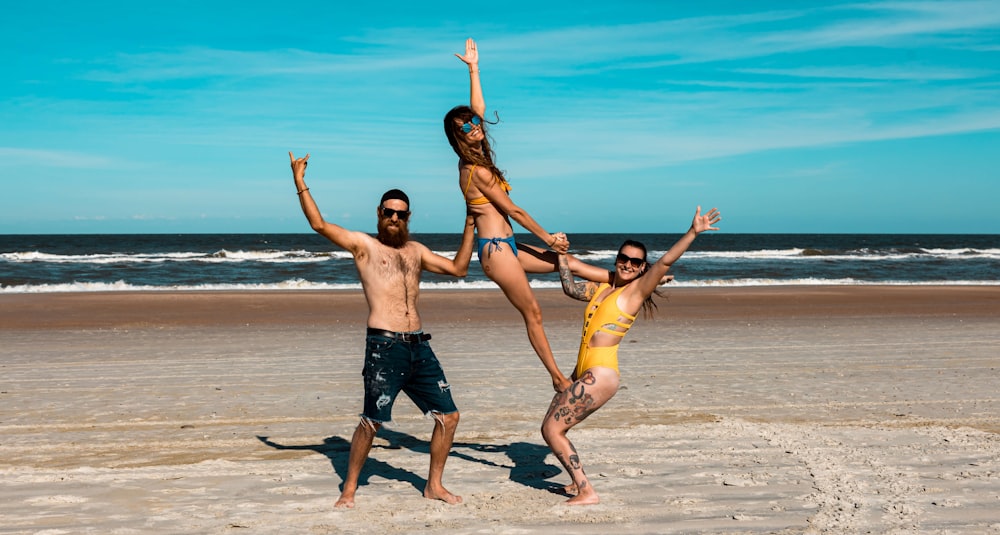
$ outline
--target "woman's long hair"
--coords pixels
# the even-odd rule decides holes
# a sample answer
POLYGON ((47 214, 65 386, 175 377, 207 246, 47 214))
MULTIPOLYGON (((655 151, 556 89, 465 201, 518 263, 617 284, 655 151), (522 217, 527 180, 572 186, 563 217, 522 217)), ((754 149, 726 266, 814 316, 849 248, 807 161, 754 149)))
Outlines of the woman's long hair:
MULTIPOLYGON (((653 294, 649 295, 642 303, 643 318, 651 319, 658 307, 653 298, 654 294, 663 298, 664 294, 658 289, 654 289, 653 294)), ((639 276, 645 275, 648 270, 647 249, 643 243, 627 238, 619 248, 618 252, 620 253, 624 247, 628 246, 640 249, 642 252, 644 264, 639 276)))
MULTIPOLYGON (((461 105, 451 109, 444 117, 444 130, 450 145, 462 161, 488 168, 499 179, 506 180, 502 171, 494 164, 495 156, 490 144, 488 133, 486 129, 486 119, 481 117, 482 122, 480 126, 484 134, 484 138, 481 143, 481 151, 477 151, 468 145, 459 142, 458 136, 465 135, 454 121, 458 120, 462 123, 468 122, 477 115, 469 106, 461 105)), ((496 124, 497 120, 491 123, 496 124)))

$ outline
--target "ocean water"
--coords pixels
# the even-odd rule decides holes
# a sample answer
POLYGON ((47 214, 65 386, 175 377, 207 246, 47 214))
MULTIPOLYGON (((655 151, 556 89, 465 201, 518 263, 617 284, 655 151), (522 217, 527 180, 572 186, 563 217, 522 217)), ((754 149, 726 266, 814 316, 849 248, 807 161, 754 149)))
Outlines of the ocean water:
MULTIPOLYGON (((316 234, 76 235, 0 235, 0 293, 60 292, 73 291, 360 289, 351 255, 316 234)), ((931 284, 1000 285, 1000 235, 743 234, 707 233, 700 236, 688 252, 673 266, 674 286, 751 286, 840 284, 855 285, 874 284, 921 285, 931 284)), ((571 234, 571 253, 590 263, 611 268, 616 250, 625 236, 646 243, 651 260, 659 258, 680 235, 674 234, 571 234)), ((474 259, 468 277, 460 279, 425 273, 421 287, 465 289, 494 288, 474 259)), ((412 236, 443 256, 453 257, 459 243, 459 234, 416 234, 412 236)), ((559 287, 558 275, 550 274, 529 275, 533 288, 559 287)), ((519 240, 538 244, 533 236, 518 236, 519 240)))

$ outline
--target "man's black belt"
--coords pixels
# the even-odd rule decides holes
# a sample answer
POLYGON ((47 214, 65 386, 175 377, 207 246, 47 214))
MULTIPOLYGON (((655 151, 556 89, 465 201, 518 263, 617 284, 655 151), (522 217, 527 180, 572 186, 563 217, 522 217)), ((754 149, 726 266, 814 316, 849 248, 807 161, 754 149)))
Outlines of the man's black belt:
POLYGON ((390 331, 372 328, 367 328, 367 336, 378 336, 402 341, 410 343, 419 342, 423 342, 431 339, 431 334, 422 332, 404 333, 390 331))

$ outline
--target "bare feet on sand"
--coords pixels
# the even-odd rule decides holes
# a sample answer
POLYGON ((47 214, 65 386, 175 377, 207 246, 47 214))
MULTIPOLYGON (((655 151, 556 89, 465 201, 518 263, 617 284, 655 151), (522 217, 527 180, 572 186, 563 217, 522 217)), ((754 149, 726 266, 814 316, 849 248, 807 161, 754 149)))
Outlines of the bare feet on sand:
POLYGON ((345 490, 342 493, 340 497, 335 504, 335 508, 355 508, 354 492, 349 492, 345 490))
POLYGON ((428 499, 444 501, 449 504, 458 504, 463 502, 462 497, 452 494, 443 487, 436 489, 425 488, 424 497, 428 499))
MULTIPOLYGON (((424 492, 424 498, 443 501, 449 504, 458 504, 463 502, 462 497, 453 494, 442 487, 438 489, 426 489, 424 492)), ((355 508, 354 492, 344 490, 335 504, 335 508, 355 508)))
POLYGON ((547 490, 552 493, 570 497, 574 496, 579 492, 575 484, 569 484, 569 485, 558 487, 556 486, 548 488, 547 490))
POLYGON ((599 497, 591 487, 587 486, 587 492, 580 493, 576 484, 570 484, 563 487, 553 488, 552 492, 573 497, 565 502, 568 505, 590 505, 599 503, 599 497))
POLYGON ((592 489, 588 489, 588 491, 580 493, 565 502, 566 505, 591 505, 600 503, 599 496, 592 489))

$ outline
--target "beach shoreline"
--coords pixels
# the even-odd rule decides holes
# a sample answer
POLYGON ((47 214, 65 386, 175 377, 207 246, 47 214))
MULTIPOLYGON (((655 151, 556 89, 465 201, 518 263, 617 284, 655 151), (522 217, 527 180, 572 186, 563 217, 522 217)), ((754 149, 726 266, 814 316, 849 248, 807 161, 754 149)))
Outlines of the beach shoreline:
MULTIPOLYGON (((143 291, 23 293, 0 294, 0 330, 67 328, 111 328, 138 324, 151 326, 188 325, 227 326, 251 323, 259 325, 364 323, 366 315, 364 296, 359 290, 305 290, 211 291, 143 291)), ((809 286, 765 286, 722 288, 661 287, 666 297, 656 299, 665 317, 722 318, 796 316, 801 317, 823 316, 952 315, 986 316, 1000 312, 1000 286, 987 285, 977 286, 839 285, 809 286)), ((467 313, 481 313, 519 320, 507 310, 506 300, 498 290, 425 289, 421 291, 420 308, 425 322, 467 320, 467 313)), ((581 315, 580 303, 568 298, 558 289, 535 289, 536 294, 546 319, 566 320, 581 315)))
MULTIPOLYGON (((366 533, 548 533, 559 529, 583 533, 997 533, 1000 525, 1000 286, 836 286, 699 288, 669 287, 654 320, 639 319, 621 348, 622 389, 611 402, 570 433, 603 503, 595 507, 569 508, 548 488, 569 482, 537 432, 552 392, 547 375, 528 345, 520 318, 498 290, 424 290, 420 310, 462 414, 444 483, 466 501, 454 507, 421 498, 431 425, 403 396, 395 405, 393 426, 379 433, 352 512, 333 509, 345 471, 348 446, 360 409, 365 301, 361 291, 167 292, 108 292, 0 294, 0 437, 0 525, 5 533, 232 533, 366 533)), ((554 290, 536 290, 559 367, 572 369, 584 306, 554 290)))

